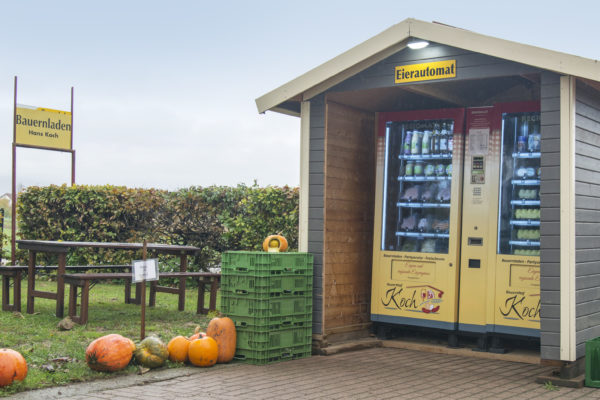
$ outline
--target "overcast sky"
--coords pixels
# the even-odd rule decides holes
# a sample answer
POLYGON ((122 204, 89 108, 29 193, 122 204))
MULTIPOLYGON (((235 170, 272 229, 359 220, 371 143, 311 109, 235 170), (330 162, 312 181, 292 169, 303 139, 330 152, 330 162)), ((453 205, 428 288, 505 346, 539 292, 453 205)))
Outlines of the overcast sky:
MULTIPOLYGON (((54 1, 0 0, 0 133, 0 160, 0 192, 10 192, 14 75, 18 76, 18 103, 69 111, 71 86, 75 91, 74 131, 77 183, 96 185, 107 184, 170 189, 194 186, 250 184, 256 179, 260 185, 297 185, 299 181, 299 119, 270 112, 259 116, 254 99, 407 18, 437 21, 485 34, 595 59, 600 58, 599 1, 579 1, 401 1, 225 1, 54 1)), ((25 186, 69 183, 70 179, 70 157, 69 153, 17 148, 17 183, 25 186)))

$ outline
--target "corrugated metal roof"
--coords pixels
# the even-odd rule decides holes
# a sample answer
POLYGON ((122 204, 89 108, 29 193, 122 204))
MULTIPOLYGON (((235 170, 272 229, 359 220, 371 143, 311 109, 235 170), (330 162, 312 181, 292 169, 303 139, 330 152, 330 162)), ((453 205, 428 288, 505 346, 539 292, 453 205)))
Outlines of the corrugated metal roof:
POLYGON ((407 19, 311 70, 256 99, 257 108, 260 113, 270 110, 282 112, 281 104, 292 99, 307 100, 399 51, 405 48, 410 38, 418 38, 512 61, 567 75, 571 75, 600 83, 600 65, 599 61, 492 37, 438 23, 431 23, 413 19, 407 19))

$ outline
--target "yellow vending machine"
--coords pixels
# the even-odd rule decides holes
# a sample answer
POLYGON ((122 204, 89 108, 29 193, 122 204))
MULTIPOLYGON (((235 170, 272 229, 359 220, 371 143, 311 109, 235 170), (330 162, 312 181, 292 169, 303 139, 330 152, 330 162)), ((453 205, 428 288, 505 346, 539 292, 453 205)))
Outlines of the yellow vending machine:
POLYGON ((377 176, 376 185, 371 314, 372 321, 378 322, 453 330, 457 327, 462 182, 465 110, 461 108, 384 113, 378 114, 377 176))
MULTIPOLYGON (((487 349, 486 337, 491 336, 493 340, 504 334, 539 338, 539 299, 540 202, 539 198, 540 176, 540 127, 539 102, 517 102, 484 107, 468 109, 466 113, 465 168, 464 173, 458 319, 459 332, 479 335, 481 349, 487 349)), ((501 351, 495 339, 491 351, 501 351)))

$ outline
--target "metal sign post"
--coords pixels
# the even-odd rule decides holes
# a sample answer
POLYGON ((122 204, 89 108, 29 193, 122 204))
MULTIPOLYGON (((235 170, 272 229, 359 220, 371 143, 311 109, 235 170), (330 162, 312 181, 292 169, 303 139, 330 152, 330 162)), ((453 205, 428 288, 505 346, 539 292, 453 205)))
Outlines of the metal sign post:
POLYGON ((16 259, 16 221, 17 217, 16 208, 17 199, 16 176, 16 148, 20 147, 67 152, 71 153, 71 184, 75 186, 75 151, 73 147, 73 104, 74 88, 71 86, 71 108, 70 112, 55 110, 47 108, 17 105, 17 76, 14 77, 14 103, 12 157, 12 185, 11 260, 11 265, 15 265, 16 259), (68 120, 63 119, 68 116, 68 120))
POLYGON ((143 241, 142 260, 134 260, 132 263, 132 283, 141 284, 141 292, 140 296, 141 308, 141 323, 140 340, 145 339, 145 324, 146 294, 146 281, 154 281, 158 280, 158 259, 147 259, 147 240, 143 241))

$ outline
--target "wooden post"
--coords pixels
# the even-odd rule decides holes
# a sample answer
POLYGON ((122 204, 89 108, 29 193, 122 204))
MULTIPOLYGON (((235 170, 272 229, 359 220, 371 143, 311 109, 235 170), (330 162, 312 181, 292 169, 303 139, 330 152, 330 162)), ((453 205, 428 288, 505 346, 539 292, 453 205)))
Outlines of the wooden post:
MULTIPOLYGON (((146 290, 146 286, 145 279, 142 279, 141 286, 142 286, 141 295, 141 327, 140 340, 143 340, 145 337, 145 316, 146 290)), ((147 258, 147 241, 148 240, 144 239, 143 244, 142 258, 145 262, 147 258)))

